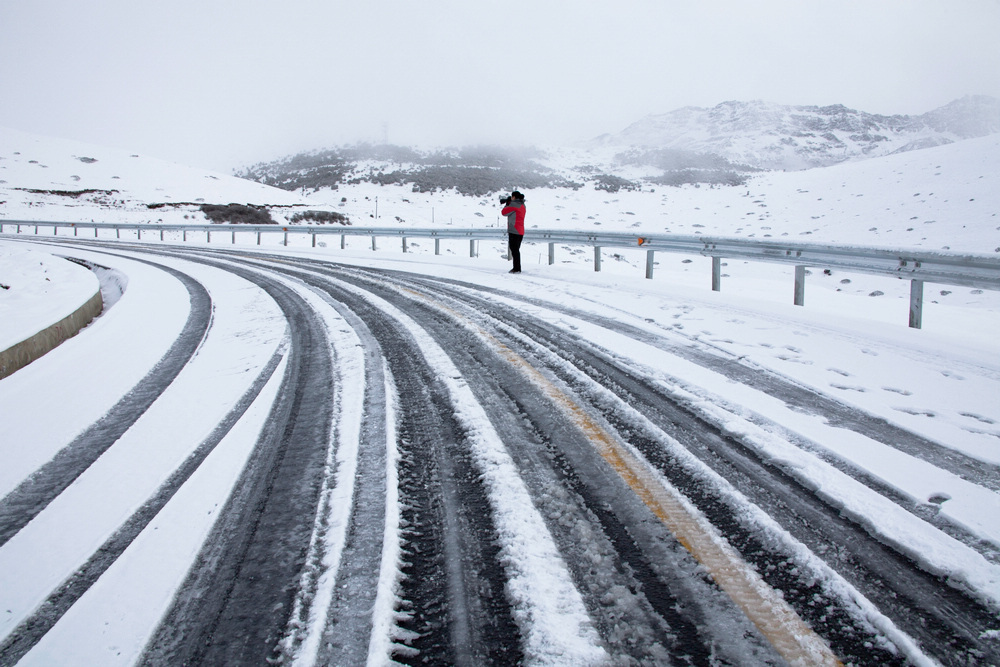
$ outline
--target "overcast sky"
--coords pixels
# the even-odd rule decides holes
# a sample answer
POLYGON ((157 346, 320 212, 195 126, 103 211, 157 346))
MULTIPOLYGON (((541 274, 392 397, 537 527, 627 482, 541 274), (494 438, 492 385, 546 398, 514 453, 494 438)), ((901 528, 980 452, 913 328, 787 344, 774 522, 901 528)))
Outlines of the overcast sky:
POLYGON ((1000 0, 547 0, 493 2, 473 0, 277 0, 269 2, 254 0, 0 0, 0 125, 35 133, 87 141, 222 171, 303 150, 359 141, 428 145, 491 143, 559 145, 618 131, 642 117, 690 105, 710 107, 727 100, 759 100, 798 105, 842 104, 872 113, 921 114, 969 93, 1000 96, 1000 0))

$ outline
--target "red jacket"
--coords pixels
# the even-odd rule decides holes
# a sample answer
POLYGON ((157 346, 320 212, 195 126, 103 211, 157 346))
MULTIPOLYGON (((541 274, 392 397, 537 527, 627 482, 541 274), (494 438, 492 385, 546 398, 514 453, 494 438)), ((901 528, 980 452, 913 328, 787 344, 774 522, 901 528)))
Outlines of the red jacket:
POLYGON ((524 236, 524 222, 526 209, 523 201, 519 201, 513 200, 510 204, 504 207, 501 211, 501 215, 507 216, 508 220, 508 233, 513 233, 524 236))

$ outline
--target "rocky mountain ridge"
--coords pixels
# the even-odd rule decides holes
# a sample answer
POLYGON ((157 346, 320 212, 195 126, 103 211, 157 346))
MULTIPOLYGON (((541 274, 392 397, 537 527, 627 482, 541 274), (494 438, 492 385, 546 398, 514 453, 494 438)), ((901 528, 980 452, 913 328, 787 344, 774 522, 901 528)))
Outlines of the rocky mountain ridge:
POLYGON ((827 166, 845 161, 874 157, 941 145, 1000 132, 1000 100, 985 96, 966 96, 940 108, 917 116, 872 114, 838 105, 824 106, 787 106, 758 101, 746 102, 724 102, 712 108, 686 107, 664 114, 647 116, 616 134, 602 135, 588 144, 589 149, 611 149, 628 153, 667 149, 717 155, 732 162, 766 170, 796 170, 827 166))
POLYGON ((287 190, 307 192, 361 183, 409 185, 414 193, 454 189, 460 194, 478 197, 516 188, 587 188, 611 192, 687 184, 742 185, 755 172, 779 170, 801 170, 937 146, 1000 132, 1000 100, 984 96, 969 96, 919 116, 872 114, 837 105, 823 107, 778 105, 764 102, 725 102, 710 109, 687 107, 664 114, 646 117, 616 134, 603 135, 574 149, 514 149, 498 147, 471 147, 425 151, 407 147, 360 145, 303 153, 273 162, 258 164, 236 173, 239 177, 287 190))

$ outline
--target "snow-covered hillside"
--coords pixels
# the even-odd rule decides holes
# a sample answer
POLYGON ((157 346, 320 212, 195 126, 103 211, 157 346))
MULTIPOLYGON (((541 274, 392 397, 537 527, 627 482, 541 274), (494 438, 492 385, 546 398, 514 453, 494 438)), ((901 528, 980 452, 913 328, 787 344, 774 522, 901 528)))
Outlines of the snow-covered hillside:
POLYGON ((631 147, 674 149, 717 154, 733 162, 766 169, 803 169, 930 147, 983 136, 1000 131, 1000 100, 985 96, 968 96, 919 116, 870 114, 838 105, 822 106, 788 106, 759 101, 747 102, 728 101, 711 108, 686 107, 664 114, 650 115, 616 134, 599 137, 592 145, 622 149, 631 147))
MULTIPOLYGON (((1000 134, 932 148, 800 172, 762 172, 740 187, 708 186, 656 187, 608 192, 588 187, 525 190, 529 209, 527 225, 530 229, 565 229, 690 234, 752 238, 789 237, 818 242, 985 253, 1000 252, 1000 134)), ((295 211, 309 208, 345 213, 354 226, 501 226, 495 197, 466 197, 450 191, 416 192, 407 186, 364 183, 298 194, 223 175, 86 145, 2 130, 0 134, 0 218, 12 220, 167 222, 208 222, 199 208, 202 203, 248 203, 269 206, 275 221, 286 222, 295 211)), ((586 155, 567 149, 548 152, 547 166, 568 172, 586 155)))
POLYGON ((0 127, 0 218, 26 220, 123 222, 206 222, 205 217, 198 210, 201 204, 255 204, 286 208, 304 206, 303 200, 294 194, 231 176, 85 143, 40 136, 0 127))
MULTIPOLYGON (((687 234, 751 238, 793 237, 816 242, 974 252, 1000 252, 1000 190, 992 185, 1000 181, 1000 134, 939 147, 801 172, 763 172, 741 187, 658 187, 611 193, 590 188, 526 190, 529 238, 531 229, 565 229, 687 234)), ((499 208, 493 197, 470 198, 450 192, 418 193, 404 187, 363 183, 309 193, 308 198, 347 213, 355 225, 374 225, 377 197, 378 225, 479 227, 500 225, 499 208)), ((552 153, 551 164, 571 163, 578 155, 570 151, 552 153)))

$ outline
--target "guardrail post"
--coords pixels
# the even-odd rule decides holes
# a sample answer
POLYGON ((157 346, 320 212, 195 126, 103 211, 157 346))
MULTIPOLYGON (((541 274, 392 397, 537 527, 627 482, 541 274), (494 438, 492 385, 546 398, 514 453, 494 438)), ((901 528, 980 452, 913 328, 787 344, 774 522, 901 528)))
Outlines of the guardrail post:
POLYGON ((555 245, 553 241, 548 244, 548 264, 553 265, 555 261, 555 245))
POLYGON ((645 275, 646 279, 652 279, 653 275, 654 263, 654 250, 650 249, 651 250, 647 250, 646 269, 645 275))
POLYGON ((372 237, 372 251, 376 251, 377 249, 376 238, 373 234, 372 237))
POLYGON ((164 240, 164 231, 161 227, 160 234, 160 239, 162 243, 164 240))
POLYGON ((721 291, 721 257, 712 257, 712 291, 721 291))
POLYGON ((923 280, 912 279, 911 282, 910 299, 909 314, 909 327, 918 329, 922 328, 923 285, 923 280))
POLYGON ((206 230, 206 234, 207 236, 206 240, 208 244, 211 244, 211 232, 210 230, 206 230))
POLYGON ((402 241, 402 251, 404 254, 407 253, 407 238, 403 236, 402 241))
POLYGON ((234 229, 230 231, 232 235, 231 239, 231 244, 235 244, 235 229, 234 229))
POLYGON ((435 255, 440 255, 440 239, 436 238, 435 241, 435 255))
POLYGON ((316 246, 316 234, 315 232, 311 232, 311 244, 314 249, 316 246))
POLYGON ((602 258, 601 253, 601 246, 594 246, 594 268, 595 272, 601 272, 601 262, 602 258))
POLYGON ((34 233, 36 235, 38 235, 39 231, 39 227, 36 223, 34 233))
POLYGON ((116 227, 116 238, 120 239, 120 228, 116 227))
POLYGON ((257 232, 256 245, 260 246, 261 244, 261 232, 258 230, 257 232))
POLYGON ((341 237, 341 248, 342 250, 346 248, 346 234, 342 234, 341 237))
POLYGON ((95 226, 94 229, 95 238, 98 238, 98 227, 95 226))
POLYGON ((804 306, 805 274, 806 266, 795 266, 794 285, 793 304, 797 306, 804 306))
POLYGON ((475 239, 470 239, 470 258, 475 257, 476 257, 475 248, 475 239))
POLYGON ((287 247, 288 243, 288 232, 286 228, 283 233, 284 234, 283 239, 283 244, 286 248, 287 247))
POLYGON ((137 234, 137 241, 141 241, 141 228, 139 227, 136 228, 137 234))
MULTIPOLYGON (((182 241, 185 242, 187 241, 187 229, 184 229, 182 232, 182 241)), ((96 234, 96 228, 95 230, 95 236, 96 234)))

